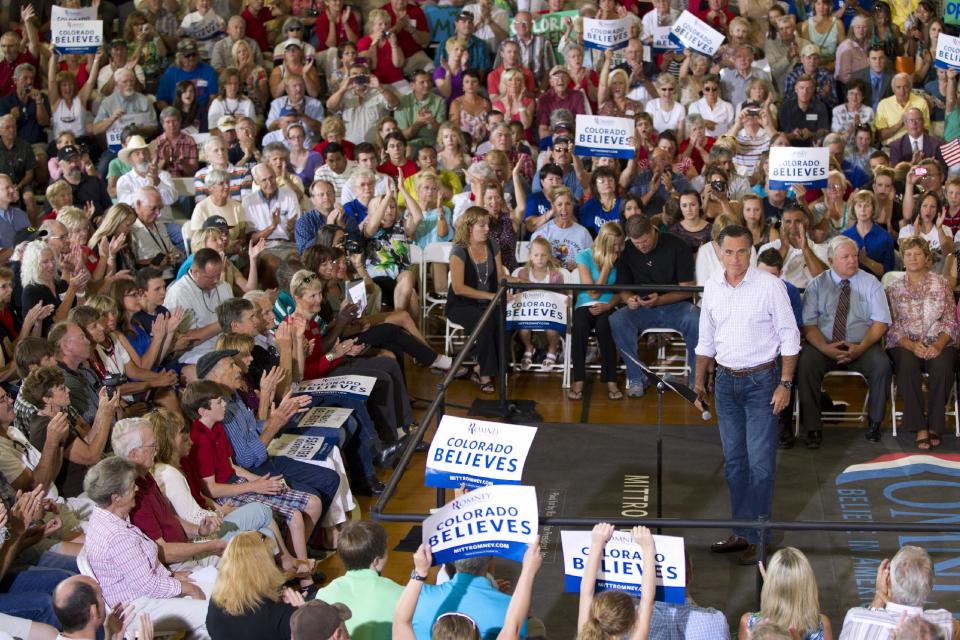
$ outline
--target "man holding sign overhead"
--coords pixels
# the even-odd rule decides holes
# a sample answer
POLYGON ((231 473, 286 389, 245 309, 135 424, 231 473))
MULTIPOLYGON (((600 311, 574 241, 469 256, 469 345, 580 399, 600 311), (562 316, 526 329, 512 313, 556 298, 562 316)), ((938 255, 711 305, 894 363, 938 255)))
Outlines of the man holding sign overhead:
MULTIPOLYGON (((800 334, 784 284, 776 277, 750 266, 752 235, 748 229, 735 225, 722 230, 717 239, 724 269, 709 279, 705 285, 700 316, 695 389, 702 402, 706 401, 706 373, 711 359, 716 361, 715 399, 733 520, 752 520, 771 516, 778 434, 778 415, 787 405, 792 392, 794 372, 800 350, 800 334)), ((718 553, 742 552, 739 563, 749 565, 756 562, 759 536, 755 529, 735 529, 727 539, 713 544, 711 550, 718 553)))

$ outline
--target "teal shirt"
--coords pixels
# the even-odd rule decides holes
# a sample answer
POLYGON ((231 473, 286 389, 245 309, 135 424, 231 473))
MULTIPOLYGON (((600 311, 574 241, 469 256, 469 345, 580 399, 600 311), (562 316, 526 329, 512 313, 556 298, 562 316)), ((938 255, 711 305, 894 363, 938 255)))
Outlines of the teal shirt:
MULTIPOLYGON (((616 282, 617 272, 616 267, 612 268, 608 277, 607 282, 598 282, 601 270, 594 261, 592 255, 592 248, 587 248, 579 252, 576 257, 576 264, 588 266, 594 284, 612 284, 616 282)), ((582 291, 577 294, 576 308, 592 303, 608 303, 612 301, 615 294, 611 292, 604 293, 596 300, 592 299, 586 291, 582 291)))
POLYGON ((944 141, 948 142, 960 137, 960 107, 957 107, 946 116, 945 120, 944 141))
POLYGON ((391 640, 392 622, 395 607, 404 588, 370 569, 349 571, 345 574, 317 592, 316 598, 330 604, 339 602, 348 606, 352 614, 350 619, 344 622, 352 640, 391 640))

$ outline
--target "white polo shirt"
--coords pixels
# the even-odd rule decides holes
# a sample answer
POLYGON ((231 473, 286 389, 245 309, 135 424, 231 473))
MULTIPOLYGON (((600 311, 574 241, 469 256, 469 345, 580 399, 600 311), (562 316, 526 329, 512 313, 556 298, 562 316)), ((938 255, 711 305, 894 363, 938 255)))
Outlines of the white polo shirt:
MULTIPOLYGON (((183 308, 190 320, 190 329, 201 328, 217 322, 216 308, 221 303, 234 297, 231 286, 223 281, 207 292, 203 292, 189 273, 171 284, 167 291, 164 301, 164 306, 168 309, 172 310, 178 306, 183 308)), ((180 361, 189 364, 195 364, 201 356, 214 349, 218 335, 215 335, 205 341, 198 344, 181 356, 180 361)))
POLYGON ((269 227, 272 223, 272 211, 278 207, 280 211, 280 224, 270 235, 266 240, 293 241, 292 235, 287 232, 287 223, 299 217, 301 211, 297 197, 291 189, 284 187, 280 187, 271 199, 267 199, 262 191, 256 191, 243 198, 242 203, 245 218, 249 226, 248 230, 261 231, 269 227))

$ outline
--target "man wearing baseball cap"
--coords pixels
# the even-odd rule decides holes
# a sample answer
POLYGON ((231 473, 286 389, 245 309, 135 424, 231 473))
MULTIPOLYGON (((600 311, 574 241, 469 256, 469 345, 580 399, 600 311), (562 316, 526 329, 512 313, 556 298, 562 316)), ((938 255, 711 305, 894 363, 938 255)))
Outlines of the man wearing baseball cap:
POLYGON ((352 615, 350 609, 342 603, 329 604, 318 600, 313 600, 296 609, 290 620, 291 640, 347 640, 350 636, 344 624, 352 615))
MULTIPOLYGON (((492 59, 490 47, 485 41, 475 35, 474 16, 468 11, 464 10, 456 17, 454 25, 455 30, 451 37, 466 42, 469 61, 469 67, 480 71, 485 75, 492 67, 492 59)), ((434 61, 435 65, 439 66, 449 58, 446 46, 438 46, 434 61)))
POLYGON ((175 63, 166 69, 160 79, 156 94, 157 106, 161 110, 166 107, 173 104, 175 97, 176 85, 183 80, 190 80, 196 87, 196 98, 199 108, 206 110, 210 98, 218 92, 218 76, 215 70, 206 62, 200 60, 198 47, 194 40, 187 38, 183 38, 178 42, 175 63))
POLYGON ((821 60, 819 48, 815 45, 809 44, 803 47, 800 52, 800 60, 787 74, 784 81, 784 96, 793 96, 795 85, 799 77, 803 75, 809 75, 815 79, 816 95, 825 105, 830 112, 838 103, 833 73, 823 68, 820 64, 821 60))
POLYGON ((582 91, 578 89, 571 90, 571 79, 569 73, 563 65, 554 65, 549 72, 549 81, 550 89, 542 94, 537 100, 536 113, 536 119, 540 138, 550 135, 550 115, 559 109, 565 109, 575 115, 587 113, 586 99, 582 91))

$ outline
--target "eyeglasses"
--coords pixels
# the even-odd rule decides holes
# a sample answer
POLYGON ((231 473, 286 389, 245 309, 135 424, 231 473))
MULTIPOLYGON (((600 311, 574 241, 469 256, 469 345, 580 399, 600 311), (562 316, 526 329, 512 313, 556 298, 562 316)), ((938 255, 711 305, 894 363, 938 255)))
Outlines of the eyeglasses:
POLYGON ((142 289, 136 289, 127 292, 123 297, 142 297, 146 292, 142 289))
POLYGON ((198 54, 195 52, 191 53, 181 53, 180 55, 185 58, 192 58, 197 57, 198 54))
POLYGON ((553 152, 566 153, 570 151, 569 147, 555 147, 553 152))
POLYGON ((292 31, 302 31, 305 29, 302 27, 290 27, 287 32, 292 31))
POLYGON ((704 92, 713 92, 718 91, 719 88, 716 86, 704 86, 703 89, 704 92))
POLYGON ((846 186, 841 184, 833 184, 828 186, 828 188, 835 191, 844 191, 846 188, 846 186))

